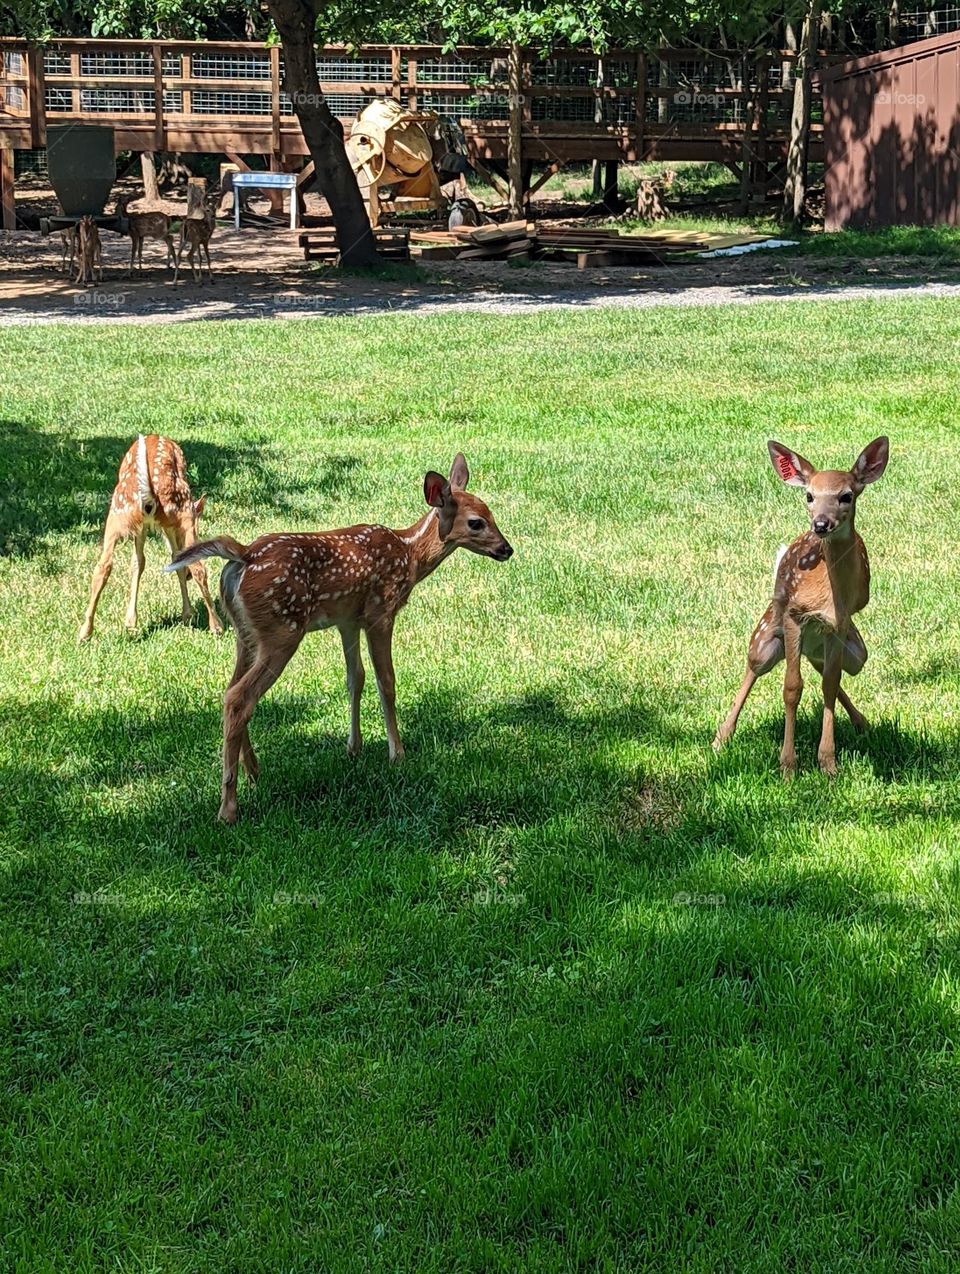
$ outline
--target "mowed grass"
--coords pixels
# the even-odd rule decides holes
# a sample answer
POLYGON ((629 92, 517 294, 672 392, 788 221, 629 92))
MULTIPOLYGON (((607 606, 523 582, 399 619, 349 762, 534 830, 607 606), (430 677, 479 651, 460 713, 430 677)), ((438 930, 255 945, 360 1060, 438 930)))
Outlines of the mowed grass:
POLYGON ((0 1267, 12 1270, 232 1271, 949 1270, 960 1262, 960 948, 958 942, 960 603, 957 527, 960 310, 939 300, 717 309, 5 331, 0 338, 2 549, 0 564, 3 1161, 0 1267), (421 475, 464 449, 473 481, 517 550, 506 565, 458 553, 415 592, 395 638, 404 765, 389 769, 372 677, 364 700, 365 755, 348 759, 342 661, 335 633, 310 637, 252 721, 263 774, 255 792, 240 779, 241 824, 217 826, 221 695, 232 668, 233 640, 175 624, 180 599, 159 542, 149 543, 138 636, 121 632, 130 554, 121 552, 89 647, 73 645, 116 466, 133 436, 155 429, 179 439, 209 504, 206 528, 240 537, 372 520, 407 526, 422 512, 421 475), (747 635, 768 598, 775 549, 806 526, 802 495, 777 482, 764 445, 774 435, 822 466, 845 465, 878 433, 892 436, 891 466, 857 509, 874 568, 873 600, 861 623, 871 657, 849 692, 873 724, 862 740, 840 718, 838 780, 815 770, 820 700, 810 669, 798 727, 799 778, 785 787, 776 768, 783 714, 777 673, 759 683, 730 749, 717 759, 708 745, 741 677, 747 635))

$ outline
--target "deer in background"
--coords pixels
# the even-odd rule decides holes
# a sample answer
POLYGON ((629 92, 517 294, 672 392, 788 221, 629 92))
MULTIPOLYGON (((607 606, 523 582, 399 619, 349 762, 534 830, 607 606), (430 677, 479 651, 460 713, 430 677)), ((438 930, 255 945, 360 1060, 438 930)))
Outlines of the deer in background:
POLYGON ((797 770, 794 738, 797 709, 802 694, 801 655, 806 656, 822 678, 824 708, 818 759, 821 770, 832 777, 836 771, 834 728, 835 702, 839 700, 858 732, 867 724, 840 686, 842 673, 857 675, 867 659, 866 647, 852 617, 868 605, 870 572, 865 545, 853 527, 857 499, 865 487, 881 477, 888 463, 889 439, 880 436, 865 448, 850 471, 817 471, 806 459, 775 441, 767 443, 773 467, 784 483, 804 488, 811 529, 779 552, 774 573, 774 596, 751 635, 746 673, 729 713, 717 732, 713 745, 717 751, 735 732, 739 714, 756 680, 786 660, 784 687, 785 727, 780 763, 784 778, 791 779, 797 770))
POLYGON ((237 817, 236 787, 238 759, 251 782, 258 777, 258 762, 249 738, 248 724, 259 700, 276 681, 308 632, 337 626, 342 641, 350 703, 349 753, 356 756, 361 751, 360 703, 365 677, 360 651, 360 635, 363 631, 376 677, 386 729, 390 761, 397 761, 405 754, 397 730, 392 642, 395 619, 413 589, 459 547, 504 562, 514 553, 483 501, 465 490, 469 475, 463 455, 456 455, 448 479, 433 471, 426 473, 422 490, 430 511, 410 528, 396 530, 365 524, 328 532, 266 535, 245 546, 227 536, 197 544, 176 555, 167 570, 178 569, 214 556, 228 559, 220 578, 221 597, 238 633, 236 666, 225 696, 221 819, 231 824, 237 817))
POLYGON ((76 258, 77 236, 77 227, 74 223, 60 230, 62 246, 60 272, 72 276, 76 258))
POLYGON ((187 216, 181 222, 179 243, 176 256, 174 283, 178 282, 180 264, 185 248, 189 245, 188 260, 194 281, 203 283, 203 259, 206 254, 208 282, 213 283, 209 247, 209 242, 216 225, 215 214, 211 208, 204 206, 202 216, 187 216), (199 257, 195 265, 195 254, 199 257))
POLYGON ((163 241, 167 247, 166 269, 175 268, 175 252, 170 215, 161 211, 129 211, 128 207, 135 197, 127 193, 118 200, 117 209, 120 216, 127 219, 131 245, 130 265, 127 271, 127 277, 132 276, 135 262, 139 271, 143 271, 142 256, 144 240, 149 238, 163 241))
POLYGON ((88 215, 81 218, 77 226, 77 252, 78 270, 75 283, 93 284, 97 281, 102 282, 103 275, 102 266, 102 251, 98 227, 93 217, 88 215))
MULTIPOLYGON (((93 573, 89 603, 77 640, 83 643, 91 638, 98 601, 111 572, 116 544, 122 538, 132 538, 134 542, 130 594, 125 623, 128 630, 136 628, 138 591, 144 564, 144 541, 148 530, 161 530, 175 553, 196 543, 196 526, 205 504, 205 496, 194 502, 187 482, 184 456, 179 446, 170 439, 155 435, 140 435, 127 451, 121 463, 106 522, 102 552, 93 573)), ((210 629, 217 636, 223 631, 209 592, 205 567, 197 563, 189 568, 202 596, 208 613, 210 629)), ((189 624, 192 614, 186 583, 186 568, 179 571, 183 623, 189 624)))

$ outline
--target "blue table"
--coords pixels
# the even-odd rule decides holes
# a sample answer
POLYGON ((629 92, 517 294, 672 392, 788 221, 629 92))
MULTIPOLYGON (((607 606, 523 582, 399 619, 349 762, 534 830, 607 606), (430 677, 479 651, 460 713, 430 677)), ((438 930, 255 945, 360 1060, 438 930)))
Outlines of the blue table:
POLYGON ((246 188, 280 189, 290 191, 290 228, 294 230, 297 226, 298 203, 296 193, 298 176, 294 173, 270 172, 238 172, 233 174, 232 182, 234 190, 234 220, 236 230, 240 229, 240 206, 239 189, 246 188))

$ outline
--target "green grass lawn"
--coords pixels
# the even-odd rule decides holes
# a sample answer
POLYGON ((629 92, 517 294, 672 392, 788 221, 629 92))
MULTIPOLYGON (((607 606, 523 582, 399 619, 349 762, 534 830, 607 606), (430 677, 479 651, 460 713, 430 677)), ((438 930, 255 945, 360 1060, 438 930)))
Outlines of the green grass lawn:
POLYGON ((696 310, 7 330, 0 337, 0 713, 3 1008, 0 1269, 86 1271, 949 1270, 960 1262, 960 872, 960 567, 957 538, 960 309, 937 300, 696 310), (148 543, 139 635, 122 634, 129 555, 121 552, 89 647, 73 644, 117 464, 134 435, 154 429, 183 443, 212 534, 331 527, 366 519, 407 526, 420 514, 422 474, 462 450, 515 555, 506 565, 458 553, 416 591, 395 638, 404 765, 390 769, 372 679, 364 701, 365 755, 349 760, 342 658, 335 633, 310 637, 251 723, 263 775, 255 792, 240 780, 240 825, 217 826, 221 696, 232 667, 232 640, 175 624, 180 598, 158 542, 148 543), (850 693, 874 726, 862 740, 838 719, 840 776, 832 785, 815 770, 820 698, 811 673, 800 712, 798 781, 780 782, 781 682, 776 673, 758 685, 730 749, 717 759, 708 744, 741 679, 747 634, 768 599, 775 549, 806 526, 802 497, 773 476, 764 442, 774 435, 822 465, 846 465, 881 431, 893 440, 888 474, 861 497, 857 522, 873 558, 874 596, 861 624, 871 655, 850 693))

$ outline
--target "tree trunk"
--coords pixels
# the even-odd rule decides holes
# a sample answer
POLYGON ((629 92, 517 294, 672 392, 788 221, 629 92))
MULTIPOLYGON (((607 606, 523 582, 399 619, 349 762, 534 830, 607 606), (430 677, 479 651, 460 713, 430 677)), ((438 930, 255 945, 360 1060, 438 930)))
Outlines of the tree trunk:
POLYGON ((314 47, 317 6, 311 0, 268 0, 268 8, 281 39, 284 61, 284 89, 290 97, 315 169, 316 181, 333 214, 342 265, 367 266, 378 264, 379 259, 369 220, 356 178, 346 153, 342 126, 330 110, 320 91, 314 47))
POLYGON ((155 205, 160 201, 156 171, 153 152, 141 152, 141 166, 145 195, 145 199, 148 204, 155 205))
POLYGON ((801 36, 796 67, 790 140, 787 158, 787 169, 784 190, 782 217, 785 224, 799 226, 803 218, 806 190, 811 98, 811 71, 816 53, 816 43, 819 30, 820 0, 808 0, 801 36))

